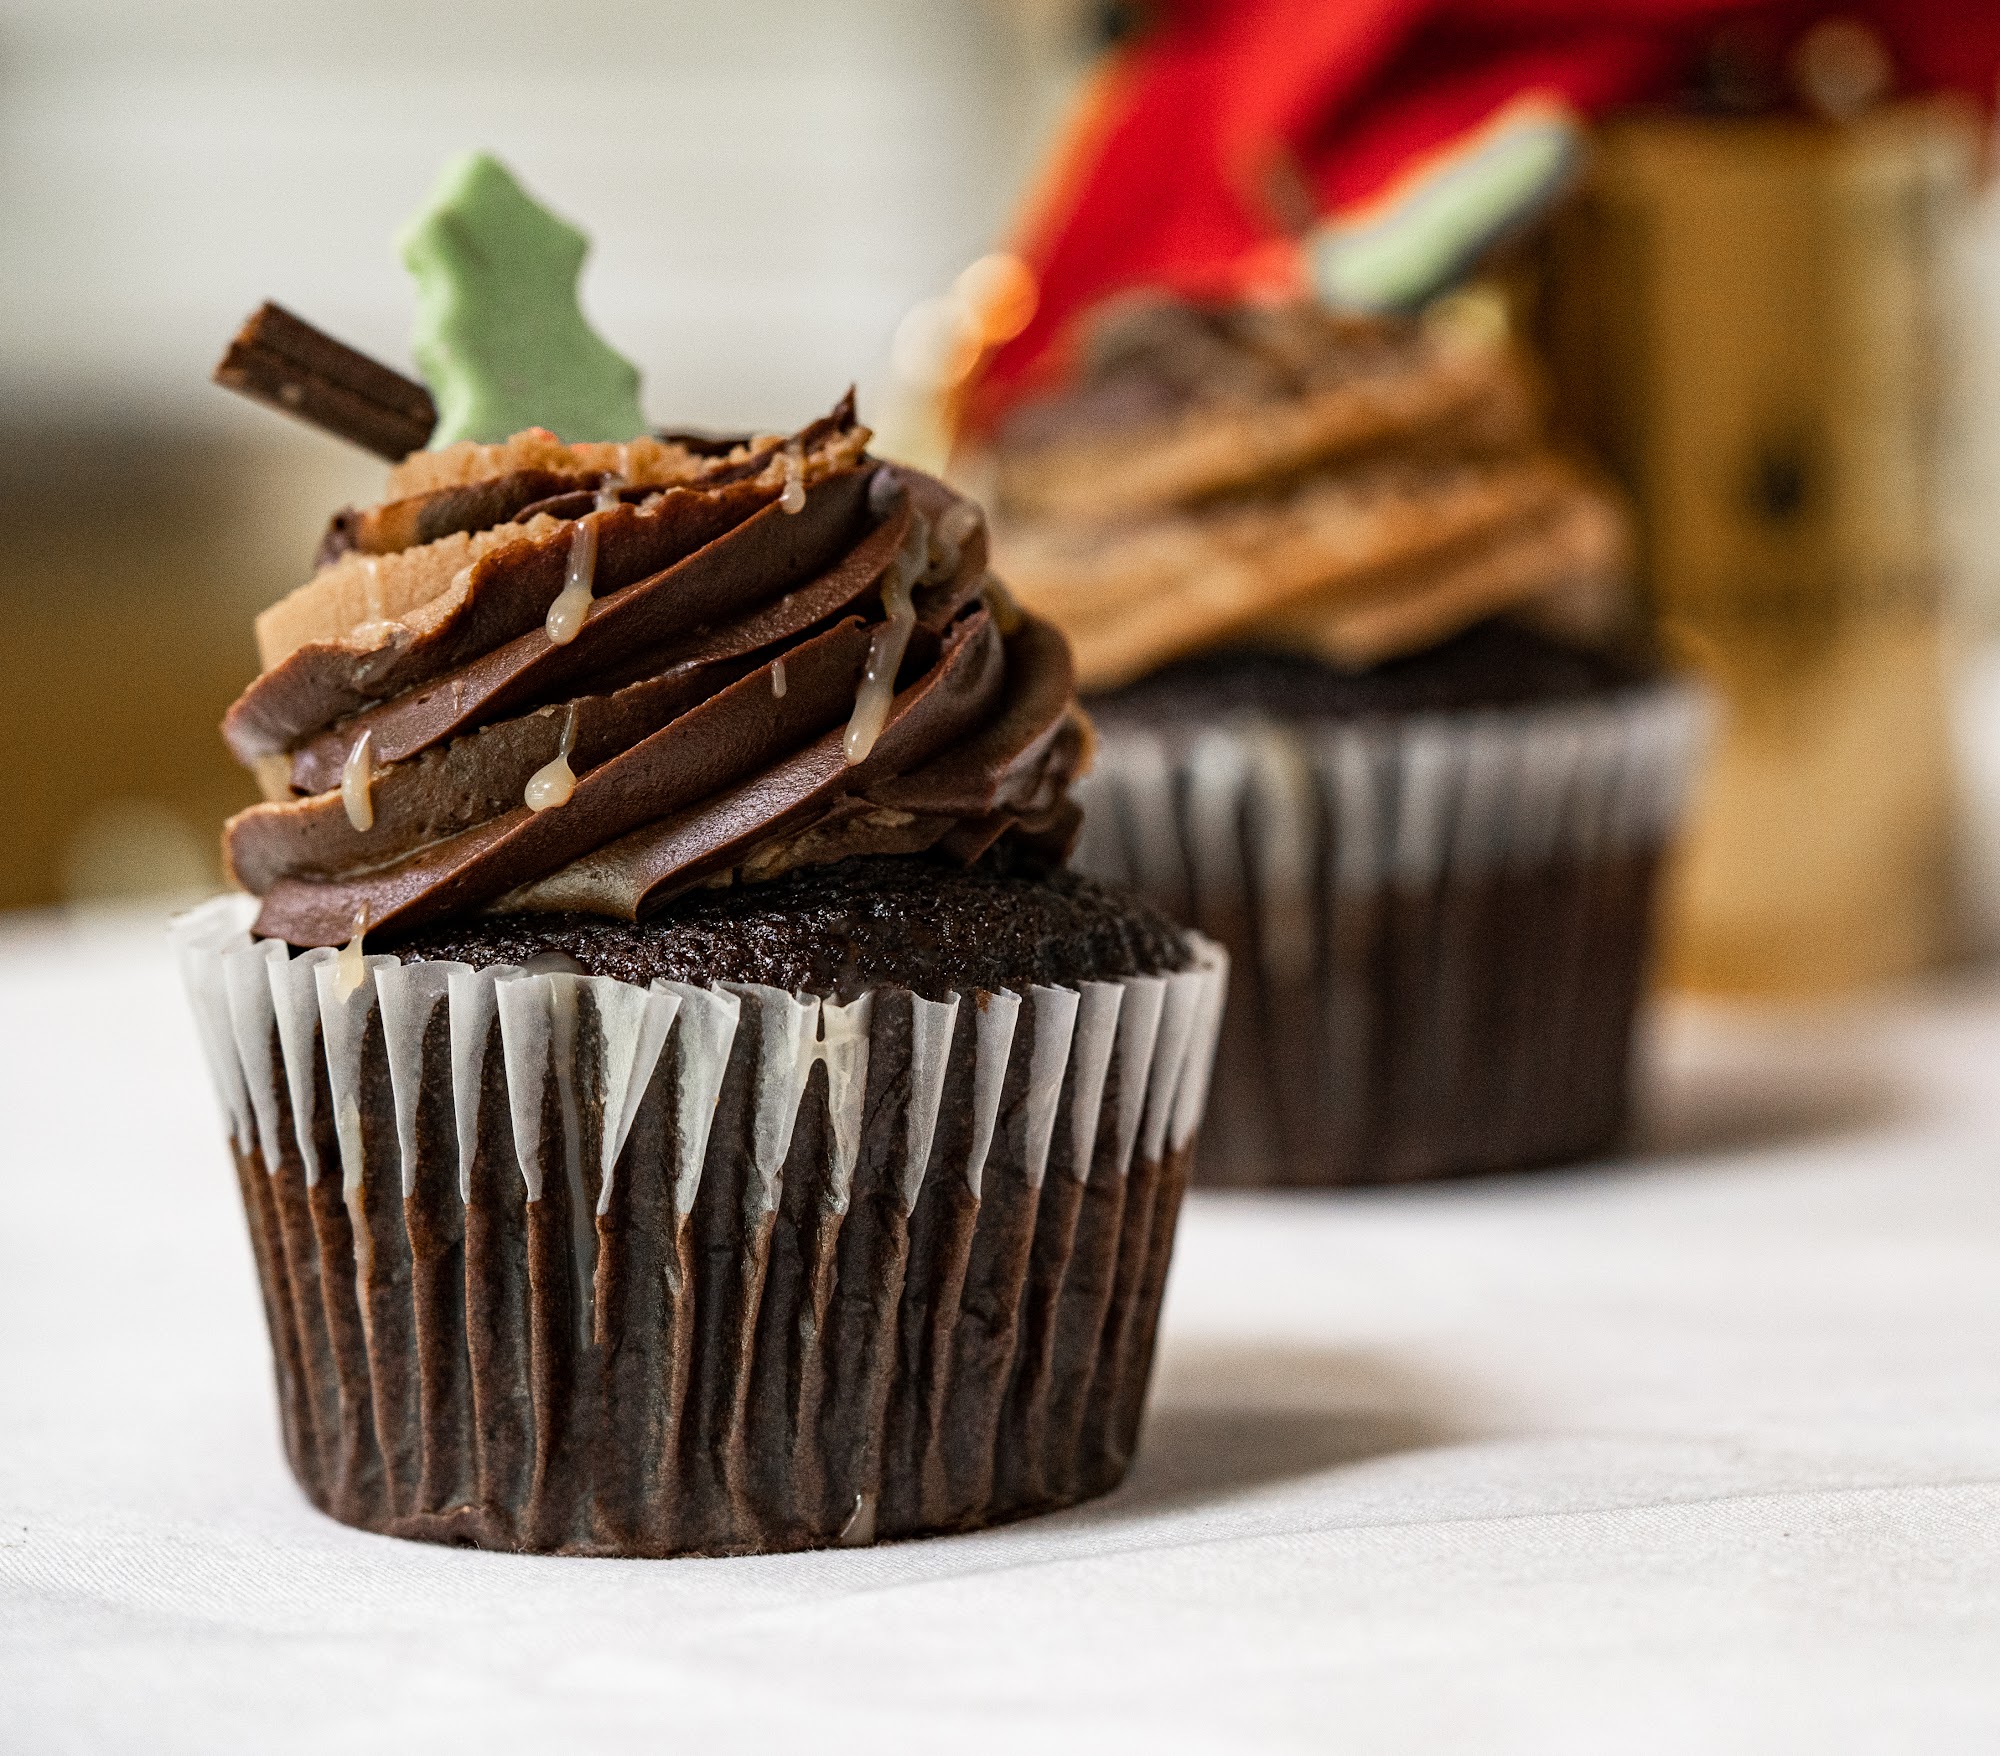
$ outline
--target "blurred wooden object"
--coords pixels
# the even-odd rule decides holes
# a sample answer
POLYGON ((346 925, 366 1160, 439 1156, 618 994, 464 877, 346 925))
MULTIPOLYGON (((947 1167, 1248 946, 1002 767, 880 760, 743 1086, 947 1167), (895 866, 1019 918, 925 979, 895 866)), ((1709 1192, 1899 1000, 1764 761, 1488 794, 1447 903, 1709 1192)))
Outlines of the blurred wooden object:
POLYGON ((1946 945, 1951 782, 1945 695, 1938 507, 1943 255, 1972 193, 1979 143, 1975 120, 1954 108, 1926 105, 1879 110, 1843 126, 1784 119, 1638 118, 1609 128, 1587 188, 1554 228, 1542 315, 1563 417, 1628 486, 1641 518, 1645 577, 1670 645, 1708 671, 1724 698, 1723 733, 1683 851, 1666 938, 1665 976, 1681 986, 1738 991, 1829 991, 1887 979, 1936 961, 1946 945))

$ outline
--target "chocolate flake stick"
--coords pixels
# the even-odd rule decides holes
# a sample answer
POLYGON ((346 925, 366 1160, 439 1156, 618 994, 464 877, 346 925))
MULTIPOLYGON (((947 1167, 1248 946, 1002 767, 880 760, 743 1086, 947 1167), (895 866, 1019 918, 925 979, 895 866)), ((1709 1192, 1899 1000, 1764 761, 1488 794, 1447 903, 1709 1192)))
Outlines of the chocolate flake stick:
POLYGON ((215 382, 317 426, 394 462, 425 445, 437 421, 437 410, 426 387, 330 337, 274 303, 266 302, 246 321, 213 374, 215 382))

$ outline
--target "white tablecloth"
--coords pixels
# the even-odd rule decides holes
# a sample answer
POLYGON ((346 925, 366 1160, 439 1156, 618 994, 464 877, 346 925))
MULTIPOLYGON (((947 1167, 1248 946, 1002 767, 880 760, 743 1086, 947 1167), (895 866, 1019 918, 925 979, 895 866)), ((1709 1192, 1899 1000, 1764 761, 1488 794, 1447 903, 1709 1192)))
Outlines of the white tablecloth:
POLYGON ((1480 1185, 1337 1197, 1194 1199, 1173 1271, 1153 1413, 1132 1479, 1098 1505, 985 1535, 790 1558, 631 1563, 519 1558, 429 1548, 351 1532, 310 1511, 283 1468, 252 1268, 216 1117, 164 949, 149 928, 108 922, 0 929, 0 1751, 61 1752, 939 1750, 1475 1752, 1959 1751, 2000 1749, 2000 983, 1987 978, 1830 1016, 1669 1015, 1646 1144, 1624 1163, 1480 1185))

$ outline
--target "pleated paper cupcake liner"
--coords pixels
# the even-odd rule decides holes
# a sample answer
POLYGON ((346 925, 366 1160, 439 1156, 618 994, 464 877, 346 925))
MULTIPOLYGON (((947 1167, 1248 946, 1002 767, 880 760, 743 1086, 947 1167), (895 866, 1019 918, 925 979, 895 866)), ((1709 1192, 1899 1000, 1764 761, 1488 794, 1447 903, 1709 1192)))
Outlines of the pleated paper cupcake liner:
POLYGON ((1520 1168, 1588 1156, 1616 1143, 1626 1121, 1634 1014, 1645 979, 1656 876, 1706 736, 1708 704, 1699 690, 1672 681, 1584 704, 1321 725, 1241 719, 1188 732, 1105 729, 1096 766, 1079 791, 1086 819, 1078 866, 1130 886, 1226 947, 1237 972, 1221 1035, 1212 1101, 1194 1176, 1199 1184, 1254 1185, 1371 1183, 1520 1168))
POLYGON ((271 1331, 285 1447, 304 1491, 336 1519, 391 1534, 496 1548, 607 1555, 766 1552, 972 1528, 1080 1501, 1117 1483, 1136 1444, 1164 1278, 1220 1021, 1227 958, 1200 938, 1185 973, 929 999, 886 986, 843 1006, 760 986, 655 984, 371 956, 354 990, 343 993, 337 955, 250 939, 246 898, 219 898, 176 925, 182 969, 227 1121, 271 1331))

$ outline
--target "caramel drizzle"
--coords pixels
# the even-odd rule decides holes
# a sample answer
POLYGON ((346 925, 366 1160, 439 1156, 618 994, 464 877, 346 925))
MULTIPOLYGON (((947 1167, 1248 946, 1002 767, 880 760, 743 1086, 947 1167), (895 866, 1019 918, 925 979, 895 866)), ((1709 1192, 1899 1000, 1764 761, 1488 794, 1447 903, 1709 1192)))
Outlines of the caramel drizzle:
POLYGON ((594 598, 594 579, 598 549, 597 516, 619 505, 619 490, 626 484, 622 475, 611 473, 601 482, 596 495, 596 512, 577 519, 572 536, 564 587, 550 606, 545 623, 546 634, 553 645, 567 645, 577 637, 589 615, 594 598))
POLYGON ((333 985, 336 999, 344 1002, 361 987, 366 975, 363 946, 370 915, 369 905, 365 900, 356 913, 353 936, 339 951, 333 985))
POLYGON ((800 446, 794 441, 781 452, 780 457, 785 480, 777 503, 783 512, 794 515, 803 511, 807 500, 804 460, 800 446))
POLYGON ((888 568, 881 587, 886 619, 873 633, 853 713, 843 737, 844 758, 850 767, 861 763, 871 753, 886 724, 892 705, 896 678, 917 619, 911 591, 928 564, 929 532, 926 519, 913 513, 909 535, 888 568))
POLYGON ((372 829, 375 816, 372 795, 373 771, 372 728, 363 732, 350 751, 343 765, 341 784, 342 803, 349 823, 359 833, 372 829))
MULTIPOLYGON (((363 563, 363 590, 365 617, 349 631, 348 640, 371 645, 392 637, 400 624, 385 616, 379 557, 368 556, 363 563)), ((452 581, 455 587, 469 575, 471 569, 466 568, 452 581)))
POLYGON ((531 776, 524 787, 523 802, 533 813, 556 808, 568 803, 574 791, 577 778, 568 760, 573 748, 579 704, 572 700, 566 715, 557 756, 531 776))

